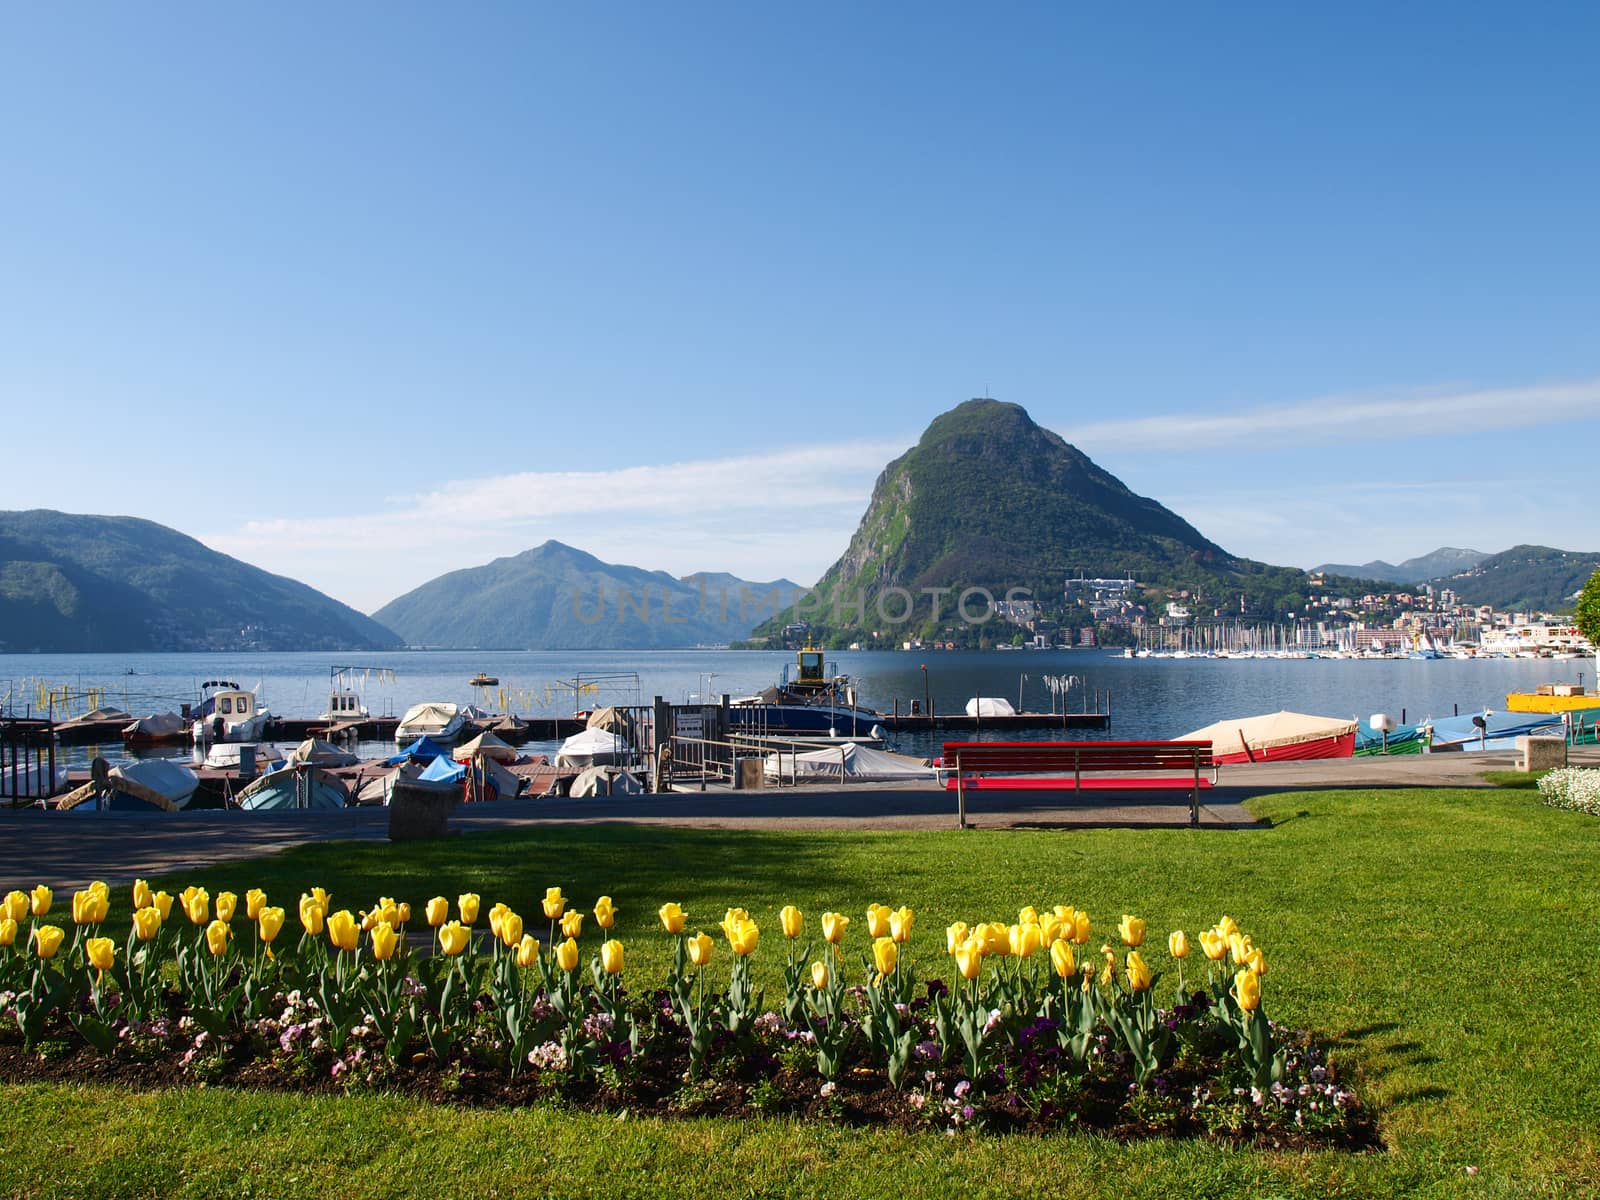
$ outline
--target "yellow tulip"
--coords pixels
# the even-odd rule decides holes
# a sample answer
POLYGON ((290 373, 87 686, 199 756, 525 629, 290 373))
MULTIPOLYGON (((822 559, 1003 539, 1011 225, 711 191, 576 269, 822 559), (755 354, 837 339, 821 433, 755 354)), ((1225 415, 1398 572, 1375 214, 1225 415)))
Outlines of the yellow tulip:
POLYGON ((691 963, 699 968, 705 966, 711 961, 715 941, 703 932, 699 932, 686 940, 686 947, 691 963))
POLYGON ((189 887, 181 896, 185 913, 193 925, 200 926, 208 923, 210 911, 210 897, 205 888, 189 887))
POLYGON ((132 916, 133 929, 138 940, 144 943, 153 940, 160 930, 162 923, 161 913, 157 907, 153 905, 135 911, 132 916))
MULTIPOLYGON (((30 912, 35 917, 43 917, 49 913, 53 899, 53 892, 48 886, 38 885, 32 890, 30 912)), ((40 957, 49 957, 47 954, 40 957)))
POLYGON ((352 913, 348 910, 340 910, 327 917, 326 926, 330 941, 341 951, 354 952, 358 949, 361 931, 352 913))
POLYGON ((1074 916, 1074 927, 1072 935, 1072 941, 1079 946, 1086 945, 1090 939, 1092 929, 1092 925, 1089 915, 1085 912, 1076 912, 1074 916))
POLYGON ((1058 976, 1064 979, 1072 977, 1076 971, 1074 956, 1071 943, 1063 940, 1059 940, 1050 947, 1050 955, 1053 966, 1058 976))
POLYGON ((1169 952, 1174 959, 1182 959, 1187 957, 1189 953, 1189 944, 1186 932, 1182 930, 1177 930, 1169 934, 1169 952))
POLYGON ((497 939, 501 937, 502 922, 505 914, 511 910, 505 904, 497 902, 490 910, 488 914, 488 920, 490 931, 493 937, 497 939))
POLYGON ((237 910, 238 897, 233 892, 223 891, 216 898, 216 917, 225 922, 231 922, 237 910))
POLYGON ((1136 948, 1142 945, 1144 940, 1146 925, 1145 921, 1137 917, 1124 914, 1118 928, 1120 937, 1124 945, 1132 948, 1136 948))
POLYGON ((1263 977, 1267 972, 1267 966, 1264 954, 1261 950, 1255 949, 1250 952, 1245 961, 1252 973, 1258 977, 1263 977))
POLYGON ((36 925, 33 930, 37 955, 41 959, 49 959, 53 957, 59 948, 64 938, 64 930, 57 926, 49 925, 36 925))
POLYGON ((843 914, 832 912, 825 912, 821 919, 823 935, 826 941, 837 946, 841 943, 851 918, 843 914))
POLYGON ((621 942, 613 939, 605 941, 601 946, 600 955, 603 969, 608 974, 616 975, 622 972, 624 964, 624 948, 621 942))
POLYGON ((1006 956, 1010 950, 1009 926, 1002 922, 988 922, 979 927, 982 933, 983 951, 986 956, 1006 956))
POLYGON ((462 954, 467 948, 471 937, 469 928, 457 922, 450 922, 439 928, 439 939, 442 952, 448 956, 456 956, 462 954))
POLYGON ((20 923, 26 919, 30 911, 30 902, 27 893, 18 890, 14 890, 7 893, 0 905, 0 917, 20 923))
POLYGON ((593 910, 597 925, 600 929, 609 930, 614 926, 616 909, 610 896, 602 896, 597 901, 593 910))
POLYGON ((1239 970, 1235 977, 1234 995, 1241 1009, 1247 1012, 1252 1012, 1259 1008, 1260 1000, 1260 984, 1258 975, 1249 969, 1239 970))
POLYGON ((230 931, 229 924, 219 919, 211 921, 206 930, 206 939, 208 948, 213 956, 219 957, 226 953, 230 931))
POLYGON ((1041 934, 1042 943, 1044 947, 1051 947, 1064 936, 1064 927, 1060 918, 1052 911, 1041 915, 1039 923, 1041 934))
POLYGON ((163 890, 154 893, 150 905, 159 912, 163 923, 170 919, 173 897, 163 890))
POLYGON ((111 969, 114 963, 115 943, 110 937, 93 937, 85 941, 85 952, 89 965, 102 972, 111 969))
POLYGON ((980 973, 984 951, 980 939, 973 938, 958 947, 955 952, 956 965, 963 978, 969 980, 976 979, 980 973))
POLYGON ((1143 991, 1149 989, 1153 980, 1153 974, 1137 950, 1128 953, 1126 964, 1129 984, 1130 988, 1135 991, 1143 991))
POLYGON ((19 930, 19 924, 15 919, 9 916, 0 917, 0 947, 13 947, 19 930))
POLYGON ((1020 958, 1027 958, 1042 945, 1041 929, 1035 924, 1019 924, 1008 927, 1008 944, 1011 955, 1020 958))
POLYGON ((830 979, 829 968, 825 962, 820 961, 812 963, 811 974, 813 985, 817 989, 822 990, 828 987, 830 979))
POLYGON ((947 927, 947 952, 952 955, 956 953, 957 949, 967 941, 970 930, 966 923, 958 921, 947 927))
POLYGON ((460 915, 460 922, 464 925, 469 927, 474 924, 479 914, 480 898, 477 893, 465 893, 458 896, 457 904, 460 915))
POLYGON ((253 888, 247 891, 245 899, 247 920, 258 920, 261 911, 266 905, 267 896, 263 889, 253 888))
POLYGON ((909 940, 914 923, 914 912, 909 908, 903 906, 890 915, 890 935, 895 942, 903 944, 909 940))
POLYGON ((585 914, 575 909, 566 912, 560 918, 562 935, 568 938, 576 938, 580 936, 585 914))
POLYGON ((666 932, 674 935, 683 933, 685 928, 688 914, 676 903, 669 902, 661 906, 658 915, 666 932))
POLYGON ((147 907, 151 904, 152 893, 146 880, 142 879, 136 879, 132 891, 132 902, 135 910, 147 907))
POLYGON ((1036 925, 1040 924, 1040 918, 1038 912, 1034 906, 1029 905, 1022 908, 1018 913, 1017 924, 1022 925, 1036 925))
POLYGON ((1227 952, 1228 946, 1225 938, 1214 930, 1205 930, 1198 935, 1201 943, 1203 952, 1208 960, 1217 961, 1223 958, 1227 952))
POLYGON ((386 918, 393 928, 409 923, 411 917, 411 905, 407 902, 400 902, 395 907, 391 916, 386 912, 386 918))
POLYGON ((326 912, 313 895, 303 894, 299 903, 299 914, 302 925, 306 933, 312 936, 320 936, 324 929, 326 912))
POLYGON ((1230 916, 1224 915, 1214 928, 1216 932, 1220 934, 1225 941, 1240 932, 1239 926, 1230 916))
POLYGON ((546 918, 552 922, 561 918, 566 907, 566 901, 559 886, 548 888, 543 903, 543 911, 546 918))
POLYGON ((731 943, 734 936, 734 932, 738 925, 751 919, 749 914, 744 908, 729 908, 726 912, 724 917, 720 923, 720 927, 731 943))
POLYGON ((107 915, 108 903, 99 892, 92 890, 83 890, 74 893, 72 904, 72 917, 76 925, 96 924, 103 921, 107 915))
POLYGON ((386 922, 380 922, 371 932, 372 950, 373 958, 378 961, 386 961, 393 957, 400 937, 394 928, 386 922))
POLYGON ((757 948, 759 937, 759 928, 753 920, 745 920, 737 923, 727 934, 733 953, 742 957, 748 956, 757 948))
POLYGON ((797 938, 803 931, 804 920, 802 911, 792 904, 788 904, 780 912, 780 924, 785 937, 789 939, 797 938))
POLYGON ((890 936, 880 936, 874 941, 873 948, 874 963, 880 975, 888 975, 894 971, 898 960, 898 946, 890 936))
POLYGON ((516 960, 519 967, 530 968, 536 965, 538 961, 540 948, 538 940, 531 935, 524 935, 518 944, 516 950, 516 960))
POLYGON ((867 912, 868 932, 874 939, 887 936, 890 932, 890 919, 892 911, 888 906, 875 903, 868 906, 867 912))
POLYGON ((430 927, 436 928, 445 923, 449 915, 449 902, 444 896, 436 896, 428 901, 425 910, 426 921, 430 927))
POLYGON ((579 963, 579 948, 576 939, 569 937, 556 947, 555 960, 558 967, 565 972, 575 971, 579 963))
POLYGON ((282 928, 285 921, 284 908, 264 905, 259 908, 256 917, 259 938, 264 943, 269 945, 275 940, 282 928))
POLYGON ((331 899, 330 894, 323 888, 319 886, 312 888, 309 893, 326 915, 331 910, 331 899))
POLYGON ((1254 948, 1249 936, 1236 933, 1228 938, 1230 953, 1234 963, 1242 965, 1246 963, 1254 948))
POLYGON ((500 929, 500 934, 502 942, 508 947, 514 947, 522 940, 524 928, 524 923, 521 915, 509 910, 501 916, 500 929))

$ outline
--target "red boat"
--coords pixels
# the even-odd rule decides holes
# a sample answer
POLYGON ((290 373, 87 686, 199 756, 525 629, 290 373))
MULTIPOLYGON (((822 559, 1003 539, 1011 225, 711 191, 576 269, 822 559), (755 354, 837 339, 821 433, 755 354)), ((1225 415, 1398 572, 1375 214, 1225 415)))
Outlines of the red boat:
POLYGON ((1218 722, 1183 736, 1183 741, 1211 741, 1213 748, 1213 759, 1219 764, 1253 763, 1353 757, 1358 721, 1297 713, 1286 711, 1218 722))

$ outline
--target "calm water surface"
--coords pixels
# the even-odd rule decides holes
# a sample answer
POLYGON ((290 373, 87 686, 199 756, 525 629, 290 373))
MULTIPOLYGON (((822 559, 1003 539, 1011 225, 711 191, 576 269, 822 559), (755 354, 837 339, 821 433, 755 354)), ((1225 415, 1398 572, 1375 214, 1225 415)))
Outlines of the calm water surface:
MULTIPOLYGON (((1068 707, 1093 708, 1097 691, 1113 712, 1109 731, 1082 737, 1171 738, 1220 719, 1286 709, 1350 718, 1384 711, 1411 720, 1504 706, 1504 694, 1555 680, 1594 683, 1593 660, 1394 661, 1131 659, 1101 652, 839 652, 829 657, 856 680, 862 703, 886 712, 927 694, 940 712, 960 712, 973 695, 1000 696, 1038 712, 1053 708, 1045 676, 1075 675, 1068 707)), ((372 712, 398 714, 417 701, 438 700, 500 708, 502 689, 508 706, 521 715, 553 717, 601 703, 646 703, 656 694, 674 702, 751 694, 776 681, 792 652, 677 651, 491 652, 449 651, 405 652, 356 658, 319 653, 239 654, 0 655, 0 695, 21 707, 33 701, 39 687, 106 688, 105 700, 141 716, 196 700, 201 681, 222 677, 258 690, 274 714, 312 718, 325 710, 330 667, 352 664, 393 671, 393 680, 356 672, 356 682, 372 712), (468 682, 480 672, 499 678, 499 687, 475 690, 468 682), (585 686, 581 704, 574 704, 574 687, 585 686)), ((899 735, 896 747, 921 755, 936 738, 899 735)), ((68 749, 69 765, 86 763, 94 748, 68 749)), ((126 754, 119 745, 99 749, 114 761, 126 754)), ((388 750, 386 743, 362 744, 365 754, 388 750)))

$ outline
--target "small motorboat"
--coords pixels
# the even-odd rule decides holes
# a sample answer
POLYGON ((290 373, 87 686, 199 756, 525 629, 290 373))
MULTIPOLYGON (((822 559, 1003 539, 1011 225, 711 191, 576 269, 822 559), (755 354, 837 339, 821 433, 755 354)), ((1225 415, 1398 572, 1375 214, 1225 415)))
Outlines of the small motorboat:
POLYGON ((469 681, 469 685, 475 687, 489 687, 498 686, 499 682, 498 678, 480 672, 474 678, 469 681))

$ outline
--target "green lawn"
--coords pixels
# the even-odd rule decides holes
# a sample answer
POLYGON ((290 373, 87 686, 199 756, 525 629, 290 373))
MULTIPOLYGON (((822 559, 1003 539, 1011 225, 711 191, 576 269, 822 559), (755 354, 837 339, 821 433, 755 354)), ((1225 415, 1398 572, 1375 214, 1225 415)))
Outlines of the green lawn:
POLYGON ((1022 904, 1070 903, 1088 909, 1107 936, 1123 911, 1147 917, 1152 944, 1232 914, 1270 956, 1263 996, 1275 1019, 1317 1031, 1379 1114, 1386 1153, 1297 1155, 1156 1142, 1128 1145, 1082 1136, 1015 1138, 899 1134, 772 1121, 638 1121, 546 1109, 490 1112, 437 1108, 385 1095, 311 1100, 202 1089, 134 1096, 107 1088, 4 1087, 0 1194, 576 1196, 584 1195, 1091 1196, 1600 1195, 1600 930, 1595 886, 1600 819, 1546 808, 1527 790, 1312 792, 1253 800, 1272 828, 1253 831, 1128 830, 862 834, 756 833, 604 827, 479 834, 434 846, 320 845, 167 881, 238 890, 259 884, 283 904, 318 882, 333 891, 335 906, 364 907, 381 892, 414 902, 471 888, 533 917, 545 887, 557 883, 586 908, 602 891, 614 896, 635 986, 658 978, 670 946, 652 914, 664 900, 678 900, 709 930, 729 904, 748 907, 764 927, 757 962, 774 988, 784 953, 775 912, 793 901, 812 919, 830 907, 857 917, 850 945, 866 945, 861 912, 874 899, 919 911, 912 947, 926 970, 946 971, 942 926, 955 919, 1012 918, 1022 904))

